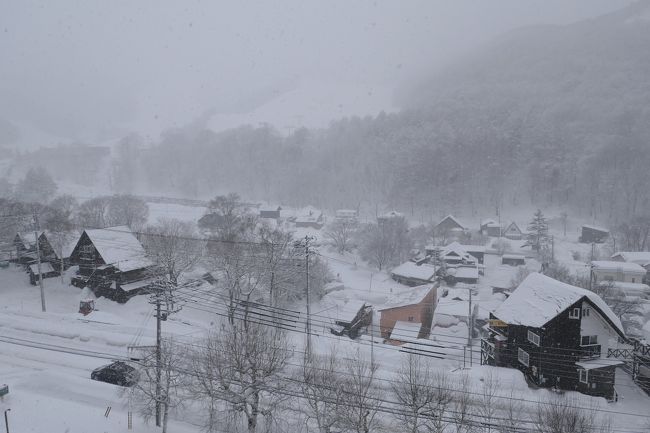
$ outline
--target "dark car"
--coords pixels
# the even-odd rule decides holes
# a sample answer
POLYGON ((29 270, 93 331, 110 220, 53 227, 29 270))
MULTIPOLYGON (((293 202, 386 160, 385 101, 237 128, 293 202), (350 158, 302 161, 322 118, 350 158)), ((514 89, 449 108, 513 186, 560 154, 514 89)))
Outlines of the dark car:
POLYGON ((138 380, 138 373, 135 368, 121 361, 116 361, 112 363, 95 369, 91 374, 91 379, 108 383, 120 386, 129 387, 135 385, 138 380))

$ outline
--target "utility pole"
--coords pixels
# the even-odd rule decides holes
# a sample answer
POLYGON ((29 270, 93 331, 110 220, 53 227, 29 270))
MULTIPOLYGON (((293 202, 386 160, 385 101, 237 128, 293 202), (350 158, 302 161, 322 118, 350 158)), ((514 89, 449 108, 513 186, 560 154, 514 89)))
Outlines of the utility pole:
POLYGON ((40 289, 41 300, 42 308, 42 312, 46 312, 46 307, 44 289, 42 276, 41 261, 39 238, 40 226, 37 212, 35 210, 33 215, 34 221, 34 226, 35 230, 34 232, 35 238, 36 256, 37 262, 38 278, 40 289))
POLYGON ((159 293, 156 297, 156 405, 155 409, 156 423, 157 428, 161 426, 161 406, 160 402, 161 396, 161 325, 162 318, 161 315, 161 302, 159 293))
POLYGON ((473 359, 472 336, 473 325, 472 304, 472 290, 470 286, 469 291, 469 300, 468 329, 468 345, 470 349, 470 365, 471 367, 473 363, 473 359))
POLYGON ((9 433, 8 414, 7 414, 11 409, 9 408, 4 411, 4 416, 6 429, 6 433, 9 433))
POLYGON ((310 253, 311 253, 309 244, 312 239, 310 236, 305 236, 304 240, 305 242, 305 260, 306 282, 306 301, 307 321, 306 325, 307 337, 307 345, 306 350, 307 356, 311 359, 312 350, 311 343, 311 314, 310 299, 309 276, 309 269, 310 253))

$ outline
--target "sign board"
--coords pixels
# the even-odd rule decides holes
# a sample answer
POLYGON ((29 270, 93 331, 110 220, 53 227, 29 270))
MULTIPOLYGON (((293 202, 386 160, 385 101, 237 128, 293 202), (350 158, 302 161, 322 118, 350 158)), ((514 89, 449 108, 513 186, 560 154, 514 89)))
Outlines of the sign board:
POLYGON ((490 319, 489 322, 490 326, 493 327, 507 327, 508 325, 508 324, 498 319, 490 319))

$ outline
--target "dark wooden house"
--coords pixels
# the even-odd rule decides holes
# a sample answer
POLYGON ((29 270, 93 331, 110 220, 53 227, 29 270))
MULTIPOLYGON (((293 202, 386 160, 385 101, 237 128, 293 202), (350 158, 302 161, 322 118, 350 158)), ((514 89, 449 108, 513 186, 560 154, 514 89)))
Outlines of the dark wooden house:
POLYGON ((526 264, 525 257, 526 256, 515 254, 503 254, 501 261, 502 265, 517 266, 523 266, 526 264))
POLYGON ((71 262, 79 266, 78 275, 73 278, 72 283, 79 287, 89 287, 99 296, 103 296, 122 302, 137 294, 146 292, 152 287, 155 270, 153 264, 148 258, 141 243, 126 225, 103 229, 84 230, 71 255, 71 262))
POLYGON ((579 242, 584 243, 603 243, 609 236, 609 230, 603 228, 590 225, 583 225, 581 231, 581 235, 579 238, 579 242))
MULTIPOLYGON (((51 264, 47 262, 43 262, 40 266, 41 279, 51 278, 56 277, 61 275, 51 264)), ((27 267, 28 276, 29 274, 30 284, 35 285, 39 284, 39 277, 38 264, 32 264, 27 267)))
POLYGON ((45 230, 39 237, 39 247, 41 252, 41 256, 44 261, 49 262, 56 271, 61 272, 67 269, 70 265, 70 257, 80 237, 80 233, 72 231, 64 233, 52 233, 45 230))
POLYGON ((515 222, 511 222, 511 223, 507 225, 503 232, 503 236, 508 239, 515 240, 519 240, 523 239, 524 235, 523 232, 515 222))
POLYGON ((14 239, 13 244, 16 251, 16 260, 18 263, 26 266, 33 263, 36 263, 36 232, 29 232, 17 233, 14 239))
POLYGON ((467 230, 467 227, 464 225, 456 218, 452 215, 449 215, 444 218, 436 225, 435 230, 438 232, 463 232, 467 230))
POLYGON ((481 363, 497 366, 520 369, 528 381, 538 387, 553 387, 564 390, 572 390, 613 400, 617 398, 615 387, 615 368, 622 362, 608 357, 609 349, 617 349, 624 345, 625 334, 620 320, 600 297, 592 292, 560 282, 538 273, 528 276, 506 300, 490 315, 489 338, 482 340, 481 363))
POLYGON ((481 222, 480 228, 479 232, 486 236, 495 237, 500 237, 502 233, 502 229, 503 229, 499 223, 492 219, 488 219, 481 222))
POLYGON ((280 215, 282 208, 278 206, 278 207, 265 208, 261 208, 260 211, 259 216, 260 218, 269 219, 279 219, 281 215, 280 215))

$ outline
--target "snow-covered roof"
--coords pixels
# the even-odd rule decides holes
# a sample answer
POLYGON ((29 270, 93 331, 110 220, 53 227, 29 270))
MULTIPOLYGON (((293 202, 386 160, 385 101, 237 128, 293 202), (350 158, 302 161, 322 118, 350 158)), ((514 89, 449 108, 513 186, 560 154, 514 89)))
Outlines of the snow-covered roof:
POLYGON ((142 280, 125 284, 121 284, 120 286, 123 291, 128 292, 146 287, 153 284, 155 281, 155 279, 144 279, 146 280, 142 280))
POLYGON ((396 321, 392 331, 391 330, 390 338, 395 340, 406 341, 412 341, 417 340, 421 330, 422 324, 418 322, 396 321))
POLYGON ((462 245, 457 242, 453 242, 448 245, 445 248, 440 254, 440 257, 444 258, 451 254, 454 254, 465 260, 472 261, 476 259, 468 253, 462 245))
POLYGON ((505 231, 509 231, 511 227, 515 227, 518 232, 523 233, 521 229, 519 227, 516 222, 512 221, 506 227, 505 231))
POLYGON ((461 248, 463 248, 466 252, 470 253, 471 252, 481 253, 485 253, 486 249, 486 246, 472 245, 459 244, 461 248))
POLYGON ((580 367, 586 370, 590 370, 609 367, 623 364, 623 361, 612 359, 599 358, 594 360, 582 361, 576 362, 575 364, 580 367))
POLYGON ((404 214, 401 213, 396 211, 391 211, 387 212, 378 216, 377 218, 380 219, 402 218, 404 217, 404 214))
POLYGON ((118 226, 110 228, 85 230, 85 232, 106 264, 111 265, 123 272, 127 272, 152 266, 153 264, 147 257, 143 247, 128 226, 118 226))
POLYGON ((494 225, 498 226, 498 223, 493 219, 486 219, 481 222, 481 227, 485 226, 489 226, 494 225))
POLYGON ((460 222, 457 218, 450 214, 449 214, 441 220, 438 224, 439 225, 441 224, 448 219, 452 220, 453 222, 465 230, 466 226, 460 222))
POLYGON ((49 231, 45 231, 43 234, 48 240, 58 258, 59 253, 56 245, 55 247, 55 240, 59 235, 63 241, 62 250, 63 258, 66 259, 70 257, 76 246, 80 237, 80 233, 75 231, 71 231, 66 233, 53 233, 49 231))
MULTIPOLYGON (((42 263, 41 264, 41 272, 44 274, 52 272, 56 272, 52 266, 49 262, 44 262, 42 263)), ((33 264, 29 266, 29 267, 32 274, 37 275, 39 274, 38 269, 38 264, 33 264)))
POLYGON ((585 228, 597 231, 606 232, 604 233, 609 233, 609 230, 605 228, 593 225, 591 225, 583 224, 582 227, 585 228))
POLYGON ((429 293, 437 285, 433 284, 427 284, 393 292, 384 305, 378 310, 380 311, 393 308, 403 307, 403 306, 419 304, 429 293))
POLYGON ((504 254, 503 253, 502 258, 507 259, 526 260, 524 255, 514 254, 504 254))
POLYGON ((650 293, 650 286, 640 283, 632 283, 613 281, 604 281, 599 284, 602 286, 607 286, 611 284, 612 287, 620 290, 627 295, 639 295, 646 294, 650 293))
MULTIPOLYGON (((26 249, 30 249, 31 247, 35 246, 36 240, 35 232, 31 231, 32 232, 28 232, 18 233, 18 236, 26 249)), ((38 234, 39 238, 43 232, 42 231, 38 234)))
POLYGON ((432 265, 428 264, 424 264, 418 265, 414 262, 408 261, 398 266, 391 271, 391 275, 392 274, 408 278, 413 278, 418 279, 424 281, 430 281, 434 277, 436 268, 432 265))
POLYGON ((625 262, 629 262, 636 263, 643 266, 650 264, 650 252, 617 252, 610 257, 614 258, 617 257, 621 257, 625 262))
POLYGON ((591 263, 595 270, 609 271, 626 272, 645 274, 646 270, 641 266, 635 263, 628 262, 606 261, 592 261, 591 263))
POLYGON ((449 273, 453 275, 458 279, 478 279, 479 275, 478 267, 459 266, 461 267, 453 268, 449 269, 449 273))
POLYGON ((493 313, 495 317, 509 324, 527 326, 539 328, 543 326, 582 298, 586 298, 604 314, 607 318, 617 329, 620 334, 624 335, 623 327, 620 320, 603 300, 593 292, 564 283, 538 273, 531 273, 493 313))

